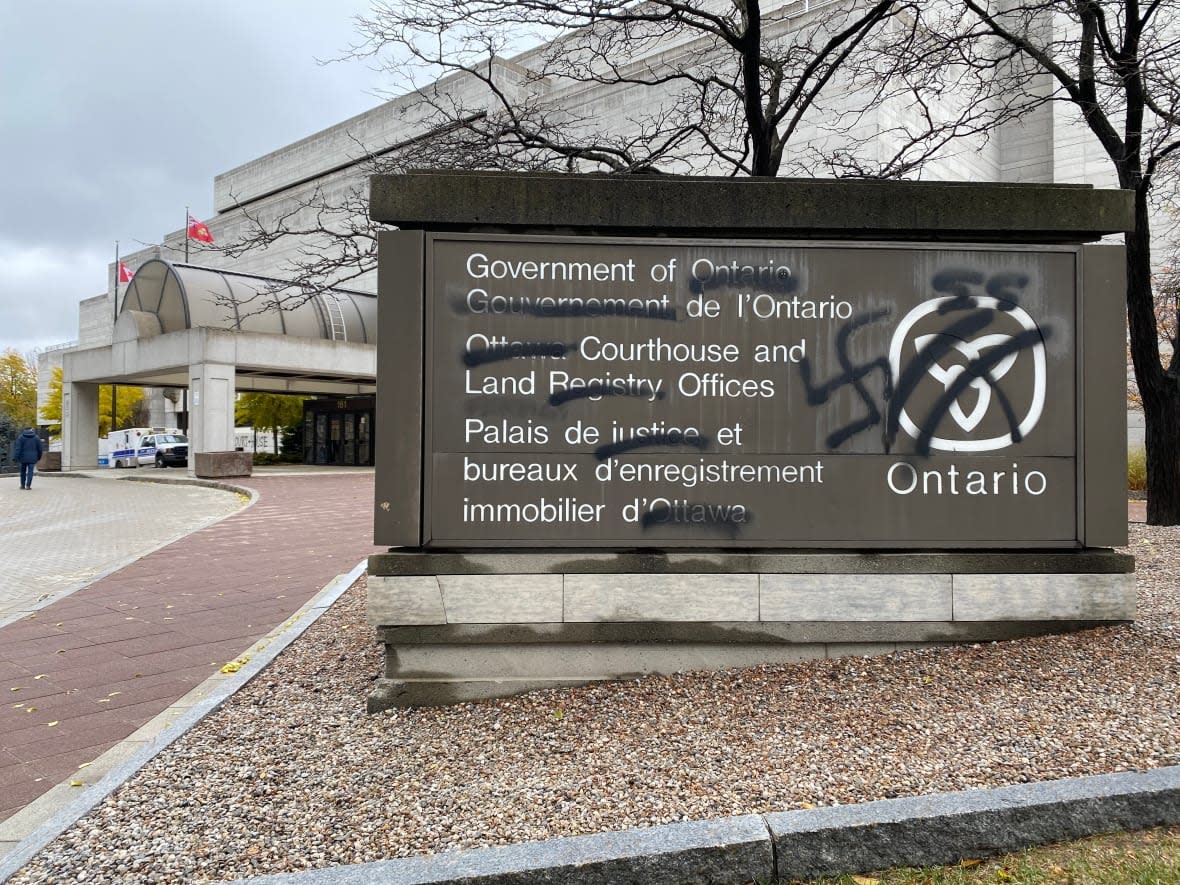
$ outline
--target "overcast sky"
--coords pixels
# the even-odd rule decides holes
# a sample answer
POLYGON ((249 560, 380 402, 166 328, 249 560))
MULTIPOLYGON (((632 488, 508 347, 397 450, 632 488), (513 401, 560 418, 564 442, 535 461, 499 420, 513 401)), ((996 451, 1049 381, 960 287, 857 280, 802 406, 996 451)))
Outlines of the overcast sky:
POLYGON ((186 204, 197 219, 213 215, 213 176, 379 104, 376 92, 390 85, 384 76, 355 61, 321 66, 316 60, 338 57, 355 38, 352 16, 369 12, 366 0, 199 0, 186 4, 145 0, 1 0, 0 7, 0 254, 0 349, 16 348, 21 354, 78 338, 78 301, 103 293, 117 240, 124 255, 183 227, 186 204))

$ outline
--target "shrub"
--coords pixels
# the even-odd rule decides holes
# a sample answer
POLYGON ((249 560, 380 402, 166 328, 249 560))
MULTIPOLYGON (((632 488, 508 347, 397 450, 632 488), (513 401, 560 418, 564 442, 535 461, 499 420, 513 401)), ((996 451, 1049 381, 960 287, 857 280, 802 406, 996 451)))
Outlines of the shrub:
POLYGON ((285 451, 277 454, 268 452, 256 452, 253 456, 253 465, 259 465, 292 464, 298 464, 302 463, 302 454, 299 452, 289 452, 285 451))
POLYGON ((1146 466, 1145 451, 1143 447, 1134 447, 1128 450, 1128 489, 1135 491, 1144 491, 1146 487, 1146 466))

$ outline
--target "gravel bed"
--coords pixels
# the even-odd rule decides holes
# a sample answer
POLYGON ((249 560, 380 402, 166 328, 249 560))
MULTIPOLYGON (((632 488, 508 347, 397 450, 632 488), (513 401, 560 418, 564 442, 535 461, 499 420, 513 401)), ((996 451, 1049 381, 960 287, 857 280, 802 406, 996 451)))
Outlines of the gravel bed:
POLYGON ((1180 764, 1180 598, 1176 591, 1180 529, 1132 525, 1130 551, 1137 556, 1140 618, 1134 625, 1009 642, 905 651, 880 656, 685 674, 534 693, 517 698, 368 716, 364 699, 381 668, 380 650, 364 621, 363 580, 263 673, 55 841, 10 881, 17 883, 103 882, 144 883, 203 882, 689 820, 1180 764))

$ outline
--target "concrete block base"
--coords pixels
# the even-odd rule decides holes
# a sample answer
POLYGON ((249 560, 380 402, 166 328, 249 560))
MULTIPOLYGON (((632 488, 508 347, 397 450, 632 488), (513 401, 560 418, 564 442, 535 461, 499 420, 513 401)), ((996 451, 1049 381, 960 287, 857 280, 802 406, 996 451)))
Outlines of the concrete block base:
POLYGON ((699 553, 676 555, 641 553, 389 553, 369 557, 368 617, 385 649, 385 673, 367 702, 370 712, 394 706, 435 705, 516 694, 524 691, 651 674, 793 662, 824 657, 879 654, 923 645, 991 641, 1127 622, 1135 617, 1134 559, 1107 549, 1064 553, 699 553))
POLYGON ((225 451, 223 452, 198 452, 193 455, 194 475, 199 478, 217 478, 250 476, 252 472, 252 452, 225 451))
POLYGON ((62 452, 58 451, 45 451, 38 462, 36 468, 40 472, 60 472, 62 468, 62 452))

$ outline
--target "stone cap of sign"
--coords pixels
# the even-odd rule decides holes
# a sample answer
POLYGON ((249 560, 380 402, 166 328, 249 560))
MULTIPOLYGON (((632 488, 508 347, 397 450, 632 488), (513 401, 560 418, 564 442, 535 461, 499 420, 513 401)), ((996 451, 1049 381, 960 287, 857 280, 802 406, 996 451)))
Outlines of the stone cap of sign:
POLYGON ((884 239, 1042 243, 1079 243, 1134 229, 1133 195, 1129 191, 1068 184, 925 182, 848 179, 734 178, 628 175, 413 171, 371 177, 370 214, 373 220, 405 228, 457 232, 559 232, 592 234, 833 239, 884 239))

